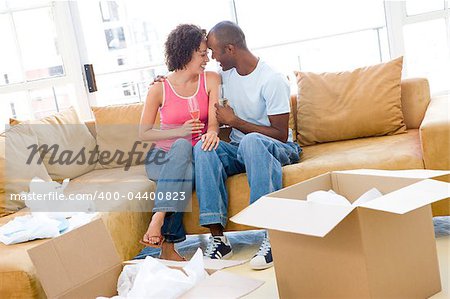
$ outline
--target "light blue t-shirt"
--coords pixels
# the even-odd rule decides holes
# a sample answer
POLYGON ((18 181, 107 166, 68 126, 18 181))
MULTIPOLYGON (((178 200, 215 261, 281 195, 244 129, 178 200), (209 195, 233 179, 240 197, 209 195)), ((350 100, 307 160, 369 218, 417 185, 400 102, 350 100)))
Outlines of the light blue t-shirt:
MULTIPOLYGON (((290 112, 290 89, 286 78, 280 73, 276 72, 268 65, 260 59, 255 69, 249 74, 245 76, 240 76, 235 68, 229 70, 221 73, 224 93, 224 97, 228 100, 229 105, 238 117, 246 121, 257 125, 270 126, 268 115, 276 115, 290 112)), ((239 142, 245 134, 233 127, 230 137, 232 142, 239 142)), ((289 128, 289 134, 288 141, 292 141, 292 132, 289 128)))

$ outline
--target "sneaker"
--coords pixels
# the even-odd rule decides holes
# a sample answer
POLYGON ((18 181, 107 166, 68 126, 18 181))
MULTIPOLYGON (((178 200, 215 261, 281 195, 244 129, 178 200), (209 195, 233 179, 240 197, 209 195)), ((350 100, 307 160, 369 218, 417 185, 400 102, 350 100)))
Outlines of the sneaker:
POLYGON ((230 258, 233 254, 232 250, 231 245, 228 240, 225 236, 211 236, 206 250, 204 254, 204 256, 208 257, 212 259, 226 259, 230 258))
POLYGON ((268 237, 265 237, 256 255, 251 259, 250 264, 251 268, 254 270, 261 270, 269 268, 273 266, 273 259, 272 255, 270 242, 268 237))

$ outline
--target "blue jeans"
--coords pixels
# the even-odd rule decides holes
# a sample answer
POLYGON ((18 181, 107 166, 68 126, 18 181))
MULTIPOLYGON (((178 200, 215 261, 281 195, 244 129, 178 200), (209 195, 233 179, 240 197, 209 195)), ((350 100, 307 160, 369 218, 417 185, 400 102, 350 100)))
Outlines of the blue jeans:
POLYGON ((161 229, 161 232, 167 242, 174 243, 180 242, 186 240, 186 234, 182 223, 183 213, 187 204, 191 198, 194 181, 194 166, 192 156, 192 144, 188 141, 184 139, 177 139, 168 152, 158 148, 154 148, 147 153, 145 168, 149 179, 157 182, 153 212, 166 212, 164 223, 161 229), (155 161, 158 156, 165 155, 163 163, 155 161), (179 200, 172 200, 176 193, 179 200), (182 198, 182 192, 184 192, 184 196, 182 198), (166 196, 170 196, 168 200, 166 196), (179 199, 184 198, 184 200, 179 199))
POLYGON ((212 224, 221 224, 224 228, 227 222, 228 198, 225 182, 229 176, 246 171, 250 188, 250 205, 262 196, 282 188, 282 166, 298 162, 301 149, 297 143, 291 142, 284 143, 258 133, 251 133, 244 136, 240 143, 232 143, 220 142, 216 151, 202 151, 200 140, 194 148, 195 172, 196 189, 200 210, 200 225, 205 226, 212 224))

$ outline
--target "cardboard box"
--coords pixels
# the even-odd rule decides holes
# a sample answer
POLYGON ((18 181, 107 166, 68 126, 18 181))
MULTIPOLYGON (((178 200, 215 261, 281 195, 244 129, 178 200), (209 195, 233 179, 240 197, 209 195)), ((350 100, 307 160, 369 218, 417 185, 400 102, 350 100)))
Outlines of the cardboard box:
POLYGON ((122 270, 122 262, 116 251, 112 240, 102 220, 98 219, 74 230, 28 250, 28 253, 36 269, 38 277, 48 298, 94 298, 97 296, 102 296, 111 297, 117 294, 117 279, 122 270))
POLYGON ((441 287, 430 203, 450 197, 450 172, 432 171, 391 171, 359 170, 357 171, 338 171, 325 174, 270 194, 262 198, 231 219, 236 223, 269 229, 279 293, 281 298, 426 298, 440 291, 441 287), (365 192, 375 187, 385 195, 358 207, 321 204, 304 201, 307 195, 313 191, 333 189, 337 193, 344 196, 352 202, 365 192))
MULTIPOLYGON (((101 219, 97 219, 83 226, 28 250, 29 255, 36 269, 37 275, 48 298, 95 298, 99 296, 110 297, 117 295, 117 280, 124 266, 116 251, 112 240, 106 227, 101 219)), ((228 298, 238 298, 247 294, 261 286, 265 282, 229 273, 224 273, 216 270, 241 264, 239 261, 233 263, 229 261, 223 264, 212 263, 210 268, 206 269, 208 273, 214 273, 185 294, 181 298, 196 298, 200 297, 207 298, 211 296, 211 289, 215 289, 228 298)))

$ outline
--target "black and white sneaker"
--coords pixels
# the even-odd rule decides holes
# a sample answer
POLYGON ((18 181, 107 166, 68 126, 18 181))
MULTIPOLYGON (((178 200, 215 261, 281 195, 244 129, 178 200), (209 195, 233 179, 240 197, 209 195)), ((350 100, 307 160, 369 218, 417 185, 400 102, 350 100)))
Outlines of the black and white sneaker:
POLYGON ((208 257, 212 259, 226 259, 230 258, 233 254, 231 245, 228 240, 225 236, 211 236, 209 240, 209 243, 206 250, 204 254, 204 256, 208 257))
POLYGON ((251 268, 254 270, 261 270, 269 268, 273 266, 273 260, 270 242, 269 238, 266 236, 263 241, 256 255, 251 259, 250 264, 251 268))

